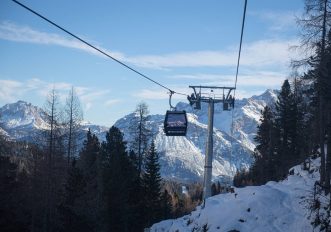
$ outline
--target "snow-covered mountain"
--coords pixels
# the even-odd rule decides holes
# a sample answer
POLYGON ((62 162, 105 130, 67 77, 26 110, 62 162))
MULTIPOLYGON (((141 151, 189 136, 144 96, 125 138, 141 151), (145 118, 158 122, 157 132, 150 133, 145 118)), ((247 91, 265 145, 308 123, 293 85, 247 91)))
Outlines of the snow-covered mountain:
POLYGON ((0 109, 0 126, 3 132, 2 134, 12 139, 21 140, 30 140, 38 131, 43 130, 48 128, 47 120, 47 116, 44 111, 36 106, 34 106, 30 103, 22 101, 17 102, 12 104, 7 104, 0 109))
MULTIPOLYGON (((257 128, 262 111, 266 104, 271 104, 275 102, 277 97, 277 91, 272 90, 268 90, 261 95, 252 97, 247 99, 237 100, 235 109, 233 113, 234 119, 234 129, 232 137, 231 135, 232 111, 223 111, 221 105, 215 105, 214 126, 214 141, 213 178, 228 179, 234 175, 237 169, 246 168, 251 164, 251 154, 255 147, 253 138, 255 137, 257 128)), ((207 117, 208 105, 203 103, 200 111, 194 110, 188 103, 178 103, 176 107, 179 110, 186 110, 189 123, 186 137, 168 137, 163 134, 163 125, 164 115, 151 115, 149 122, 149 126, 155 136, 155 140, 157 149, 160 153, 161 173, 163 177, 185 179, 189 180, 202 178, 204 169, 205 148, 207 131, 207 117)), ((129 125, 135 115, 133 113, 118 120, 115 125, 123 131, 127 141, 131 141, 129 130, 129 125)))
MULTIPOLYGON (((20 101, 11 104, 7 104, 0 108, 0 133, 10 139, 15 140, 21 140, 34 141, 33 139, 36 135, 40 134, 40 131, 49 129, 49 125, 47 122, 47 115, 44 110, 38 107, 24 101, 20 101)), ((82 132, 86 131, 90 128, 91 132, 94 133, 103 139, 108 129, 107 127, 92 124, 84 121, 81 126, 82 132)))
MULTIPOLYGON (((315 183, 319 178, 320 158, 311 161, 310 170, 304 170, 301 164, 291 169, 290 174, 286 180, 278 182, 271 181, 264 185, 260 186, 251 186, 243 188, 235 188, 233 193, 220 194, 209 198, 206 201, 205 207, 198 206, 191 214, 174 220, 168 220, 155 224, 151 228, 150 232, 160 232, 165 231, 169 232, 214 231, 234 231, 249 232, 253 231, 270 232, 278 232, 289 231, 293 232, 310 231, 315 231, 311 223, 314 219, 314 215, 310 211, 310 207, 312 203, 312 193, 315 183)), ((322 211, 327 211, 323 207, 328 204, 328 197, 321 197, 318 199, 321 203, 320 215, 322 215, 322 211)), ((315 228, 317 232, 320 228, 315 228)))
MULTIPOLYGON (((235 109, 233 113, 234 119, 234 129, 232 137, 230 131, 231 131, 232 111, 223 111, 221 105, 215 105, 214 128, 214 150, 213 173, 214 178, 223 178, 228 179, 234 174, 237 169, 249 167, 251 160, 251 154, 255 146, 253 140, 262 110, 266 104, 272 103, 276 100, 277 92, 272 90, 268 90, 261 95, 236 101, 235 109)), ((148 123, 150 128, 153 132, 157 149, 160 153, 161 173, 164 178, 176 178, 190 181, 200 179, 203 174, 205 148, 207 129, 207 104, 202 104, 202 109, 198 111, 193 109, 189 104, 183 103, 177 103, 177 110, 187 110, 189 123, 187 137, 167 137, 163 132, 163 125, 164 115, 151 115, 148 123)), ((24 140, 32 140, 33 136, 41 130, 48 128, 46 114, 39 108, 23 101, 19 101, 16 103, 8 104, 0 108, 0 128, 2 128, 2 133, 13 139, 24 140)), ((136 114, 132 113, 118 120, 114 125, 123 131, 124 137, 127 141, 131 141, 131 136, 129 132, 129 125, 135 115, 136 114)), ((108 128, 88 123, 82 123, 82 132, 87 131, 89 127, 101 140, 104 140, 108 128)))

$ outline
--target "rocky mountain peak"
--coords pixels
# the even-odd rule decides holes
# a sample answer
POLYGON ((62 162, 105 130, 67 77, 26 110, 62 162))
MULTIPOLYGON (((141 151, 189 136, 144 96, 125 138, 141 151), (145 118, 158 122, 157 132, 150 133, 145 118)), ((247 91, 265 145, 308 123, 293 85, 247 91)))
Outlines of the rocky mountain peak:
MULTIPOLYGON (((232 111, 223 111, 220 103, 215 106, 214 125, 214 148, 213 177, 216 178, 230 177, 234 175, 237 169, 248 168, 252 160, 251 154, 255 147, 254 140, 261 113, 266 104, 271 104, 276 101, 277 92, 273 90, 267 90, 263 94, 240 100, 236 100, 235 107, 233 114, 233 131, 231 130, 232 116, 232 111)), ((156 147, 160 155, 161 173, 164 178, 173 178, 190 181, 201 179, 203 174, 208 117, 207 118, 208 105, 203 102, 201 110, 196 110, 187 103, 181 102, 177 104, 177 110, 185 110, 189 121, 187 133, 186 137, 166 137, 163 131, 163 127, 164 115, 150 115, 148 125, 151 130, 156 143, 156 147)), ((15 102, 17 103, 8 104, 0 108, 0 127, 3 129, 1 133, 9 135, 12 139, 25 140, 32 140, 31 136, 48 127, 46 116, 43 110, 29 103, 22 101, 15 102)), ((135 117, 134 112, 118 120, 115 124, 124 134, 125 141, 132 141, 133 137, 129 129, 133 118, 135 117)), ((81 128, 83 135, 90 128, 92 132, 98 136, 100 140, 104 140, 108 128, 84 122, 81 128)))

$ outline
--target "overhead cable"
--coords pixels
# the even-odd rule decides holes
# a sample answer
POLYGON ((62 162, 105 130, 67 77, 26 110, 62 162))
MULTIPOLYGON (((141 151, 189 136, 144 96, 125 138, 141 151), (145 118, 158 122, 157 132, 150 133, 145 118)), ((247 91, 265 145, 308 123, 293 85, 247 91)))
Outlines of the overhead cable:
POLYGON ((235 88, 236 88, 238 76, 240 61, 241 56, 241 52, 243 36, 244 28, 245 24, 245 20, 247 4, 247 0, 245 0, 244 10, 242 22, 241 32, 239 48, 237 63, 236 71, 235 84, 235 88))
MULTIPOLYGON (((236 89, 238 77, 240 63, 241 53, 242 43, 244 31, 245 21, 247 5, 247 0, 245 0, 243 16, 242 22, 241 33, 239 47, 237 63, 236 70, 235 82, 234 95, 233 97, 235 98, 236 89)), ((234 105, 233 107, 231 119, 231 137, 233 137, 234 123, 234 105)), ((232 143, 232 139, 231 141, 231 155, 232 157, 233 148, 232 143)))

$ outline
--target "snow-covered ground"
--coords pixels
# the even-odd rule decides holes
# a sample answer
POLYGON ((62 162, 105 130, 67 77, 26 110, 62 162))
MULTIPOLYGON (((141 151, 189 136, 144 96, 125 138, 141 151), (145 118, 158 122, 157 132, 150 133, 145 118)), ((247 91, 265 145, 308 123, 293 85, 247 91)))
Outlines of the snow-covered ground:
POLYGON ((151 232, 158 232, 165 231, 169 232, 216 231, 233 232, 237 231, 244 232, 244 231, 279 232, 289 231, 294 232, 309 231, 313 231, 313 227, 311 223, 309 206, 311 202, 313 191, 315 181, 319 179, 319 171, 320 159, 314 159, 309 172, 302 169, 301 165, 296 166, 291 169, 291 173, 286 180, 279 182, 269 182, 265 185, 259 186, 253 186, 242 188, 235 188, 233 193, 221 194, 207 199, 205 208, 199 207, 189 215, 173 220, 168 220, 152 225, 151 232))

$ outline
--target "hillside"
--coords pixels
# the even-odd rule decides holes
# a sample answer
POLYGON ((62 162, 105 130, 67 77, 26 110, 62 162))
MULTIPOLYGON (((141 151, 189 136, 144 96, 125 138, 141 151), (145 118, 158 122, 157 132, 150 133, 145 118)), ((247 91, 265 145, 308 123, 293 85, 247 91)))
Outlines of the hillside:
POLYGON ((169 232, 216 231, 222 231, 226 232, 231 231, 250 232, 254 231, 269 232, 280 232, 289 231, 293 232, 310 231, 315 230, 311 224, 314 215, 310 212, 309 208, 312 203, 312 195, 315 183, 319 178, 319 174, 320 158, 312 160, 310 171, 305 171, 300 164, 292 168, 289 175, 286 180, 278 182, 269 182, 265 185, 259 186, 253 186, 242 188, 235 188, 233 193, 221 194, 207 199, 204 209, 200 206, 189 215, 173 220, 168 220, 152 225, 151 232, 158 232, 165 231, 169 232))

